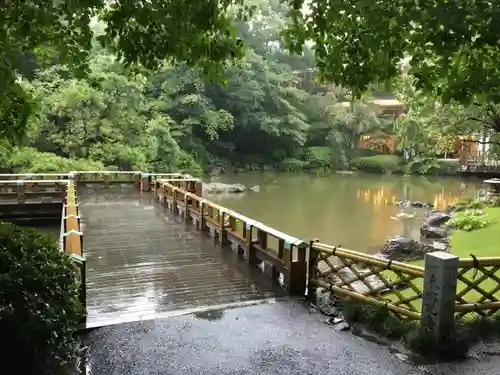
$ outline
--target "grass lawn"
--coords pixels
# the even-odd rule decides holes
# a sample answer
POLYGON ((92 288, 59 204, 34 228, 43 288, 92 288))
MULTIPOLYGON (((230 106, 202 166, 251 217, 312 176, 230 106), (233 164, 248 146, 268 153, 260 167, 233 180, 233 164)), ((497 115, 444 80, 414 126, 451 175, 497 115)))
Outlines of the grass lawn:
MULTIPOLYGON (((500 207, 485 208, 488 219, 493 220, 494 223, 485 228, 468 232, 464 231, 455 231, 451 236, 452 253, 461 258, 470 258, 470 253, 478 258, 485 257, 500 257, 500 207)), ((483 295, 477 291, 471 290, 462 297, 470 303, 478 302, 483 295)), ((488 278, 478 286, 487 292, 492 291, 498 284, 495 280, 488 278)), ((482 276, 482 272, 478 271, 474 279, 475 270, 471 270, 464 275, 468 280, 473 281, 478 279, 482 276)), ((415 279, 413 283, 418 289, 423 290, 423 279, 415 279)), ((400 292, 405 297, 410 297, 416 294, 409 288, 400 292)), ((457 287, 457 292, 461 291, 467 286, 462 282, 458 280, 457 287)), ((390 294, 384 297, 396 302, 399 298, 395 295, 390 294)), ((419 266, 424 266, 424 260, 418 260, 410 263, 419 266)), ((421 306, 421 301, 413 301, 413 306, 420 310, 421 306)), ((395 278, 395 276, 390 270, 383 273, 390 278, 395 278)), ((500 300, 500 290, 493 295, 500 300)), ((496 275, 500 278, 500 271, 496 271, 496 275)))
POLYGON ((494 207, 485 209, 488 218, 496 222, 485 228, 469 232, 457 231, 451 236, 452 253, 460 257, 469 258, 471 253, 472 254, 477 257, 500 257, 500 207, 494 207))

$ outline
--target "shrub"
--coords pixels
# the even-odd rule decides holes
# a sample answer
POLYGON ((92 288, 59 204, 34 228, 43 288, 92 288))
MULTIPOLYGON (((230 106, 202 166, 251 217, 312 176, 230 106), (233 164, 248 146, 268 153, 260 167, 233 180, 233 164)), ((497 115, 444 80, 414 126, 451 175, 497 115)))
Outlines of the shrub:
POLYGON ((500 207, 500 197, 496 197, 498 198, 494 198, 490 203, 493 207, 500 207))
POLYGON ((92 170, 100 170, 104 169, 102 163, 83 159, 70 159, 58 156, 52 153, 38 151, 34 148, 27 147, 23 148, 18 148, 14 149, 6 163, 9 169, 16 173, 46 173, 50 172, 59 173, 66 173, 73 170, 77 171, 92 170))
POLYGON ((359 170, 364 172, 375 173, 392 173, 401 171, 401 157, 394 155, 375 155, 377 156, 364 157, 360 157, 354 158, 351 162, 351 166, 359 170))
POLYGON ((436 174, 441 175, 456 175, 456 174, 460 167, 460 165, 458 161, 453 159, 440 159, 442 160, 438 160, 438 170, 437 168, 436 174))
POLYGON ((477 210, 482 209, 485 207, 485 203, 482 201, 475 199, 471 197, 461 197, 458 201, 457 203, 450 207, 451 211, 455 212, 459 212, 467 210, 477 210))
POLYGON ((463 211, 457 212, 455 217, 448 221, 447 225, 453 228, 466 231, 470 231, 480 229, 485 227, 493 223, 493 221, 488 219, 486 214, 480 210, 474 210, 471 209, 463 211))
POLYGON ((405 167, 405 172, 408 174, 424 175, 431 174, 435 174, 439 172, 440 164, 437 159, 430 157, 416 157, 409 161, 405 167))
POLYGON ((280 162, 280 164, 279 169, 284 171, 291 172, 296 172, 300 171, 304 169, 304 161, 294 158, 287 158, 280 162))
POLYGON ((305 163, 305 167, 311 169, 323 168, 327 168, 331 167, 332 162, 332 158, 331 151, 329 147, 310 147, 305 150, 304 154, 303 159, 305 163))
POLYGON ((82 318, 84 311, 78 299, 78 288, 72 263, 69 257, 60 253, 58 245, 47 236, 32 229, 23 228, 9 223, 0 222, 0 243, 3 247, 0 251, 0 336, 4 342, 2 355, 3 359, 0 363, 0 373, 4 375, 63 374, 73 364, 77 354, 77 343, 75 335, 75 328, 82 318))

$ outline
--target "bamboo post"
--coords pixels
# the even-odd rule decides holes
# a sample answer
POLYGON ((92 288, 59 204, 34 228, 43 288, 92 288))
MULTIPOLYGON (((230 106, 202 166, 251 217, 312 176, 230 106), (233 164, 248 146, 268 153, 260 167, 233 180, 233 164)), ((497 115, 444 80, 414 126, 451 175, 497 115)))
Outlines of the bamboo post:
POLYGON ((310 241, 309 246, 308 274, 307 276, 308 280, 307 281, 307 300, 311 303, 315 305, 317 304, 317 287, 312 282, 316 275, 318 264, 318 251, 314 247, 315 242, 316 243, 320 241, 318 239, 314 239, 310 241))

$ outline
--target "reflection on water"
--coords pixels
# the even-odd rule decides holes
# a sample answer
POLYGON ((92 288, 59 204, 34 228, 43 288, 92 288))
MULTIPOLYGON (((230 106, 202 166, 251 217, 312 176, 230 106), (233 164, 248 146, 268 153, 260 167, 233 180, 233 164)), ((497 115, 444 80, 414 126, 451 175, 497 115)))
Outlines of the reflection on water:
POLYGON ((370 175, 335 175, 328 177, 319 177, 307 175, 286 174, 250 173, 246 174, 223 176, 222 182, 242 183, 248 186, 259 185, 261 189, 259 193, 251 192, 239 195, 224 195, 211 198, 221 204, 291 235, 304 239, 318 238, 323 242, 347 247, 355 250, 373 252, 378 250, 387 239, 396 235, 403 235, 418 239, 420 224, 427 210, 419 208, 402 208, 393 203, 402 200, 421 201, 431 203, 438 209, 443 209, 452 204, 462 195, 475 194, 480 185, 478 181, 467 181, 451 178, 434 178, 370 175))
MULTIPOLYGON (((357 189, 357 198, 369 204, 373 204, 374 206, 385 205, 394 205, 395 200, 396 201, 410 198, 404 198, 398 197, 393 189, 382 188, 376 189, 364 188, 366 189, 357 189)), ((432 199, 425 203, 430 203, 437 209, 443 209, 457 202, 459 196, 452 192, 444 190, 444 187, 440 193, 433 193, 428 196, 432 199)))

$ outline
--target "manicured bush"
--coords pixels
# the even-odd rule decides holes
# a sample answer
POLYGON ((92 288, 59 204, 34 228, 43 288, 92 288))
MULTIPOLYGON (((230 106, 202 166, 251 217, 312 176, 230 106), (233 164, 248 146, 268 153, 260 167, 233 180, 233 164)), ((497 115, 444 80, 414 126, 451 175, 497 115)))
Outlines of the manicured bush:
POLYGON ((35 230, 24 228, 5 222, 0 222, 0 334, 3 344, 0 365, 0 374, 5 375, 52 375, 65 374, 74 363, 77 353, 76 327, 83 317, 84 311, 78 298, 78 286, 75 280, 74 268, 71 260, 60 252, 59 247, 50 237, 35 230))
POLYGON ((356 169, 360 171, 372 173, 388 173, 401 172, 401 163, 402 159, 398 156, 394 155, 375 155, 377 156, 364 157, 360 157, 354 158, 351 162, 351 166, 356 169))
POLYGON ((310 147, 305 150, 304 154, 303 159, 305 163, 305 168, 309 169, 326 168, 331 167, 332 163, 332 158, 331 149, 328 147, 310 147))
POLYGON ((290 172, 296 172, 300 171, 304 169, 304 161, 294 158, 287 158, 280 162, 279 168, 280 170, 290 172))

